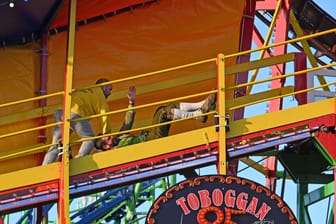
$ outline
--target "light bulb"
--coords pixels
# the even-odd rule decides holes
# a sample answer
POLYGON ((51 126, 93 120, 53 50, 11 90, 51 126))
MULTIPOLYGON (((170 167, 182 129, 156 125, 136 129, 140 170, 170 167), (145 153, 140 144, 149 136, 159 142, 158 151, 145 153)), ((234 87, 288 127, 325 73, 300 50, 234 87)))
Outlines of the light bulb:
POLYGON ((12 8, 14 7, 14 2, 12 1, 9 2, 9 7, 12 8))

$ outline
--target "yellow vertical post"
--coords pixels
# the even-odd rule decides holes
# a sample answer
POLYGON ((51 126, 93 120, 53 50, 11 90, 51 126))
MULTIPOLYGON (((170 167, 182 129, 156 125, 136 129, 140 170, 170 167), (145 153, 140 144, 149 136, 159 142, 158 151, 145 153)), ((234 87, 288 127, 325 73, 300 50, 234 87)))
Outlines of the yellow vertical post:
POLYGON ((217 90, 218 88, 217 99, 218 121, 218 131, 218 145, 219 149, 218 166, 218 170, 219 174, 224 175, 226 174, 226 124, 225 113, 226 115, 225 108, 225 62, 224 55, 222 54, 218 54, 217 59, 217 90))
POLYGON ((70 122, 70 118, 72 82, 73 75, 74 53, 75 32, 76 14, 76 0, 71 0, 69 7, 69 22, 67 49, 67 56, 65 76, 64 96, 63 115, 64 122, 63 125, 63 153, 60 171, 60 184, 59 199, 58 216, 60 224, 70 224, 69 207, 69 162, 70 122))

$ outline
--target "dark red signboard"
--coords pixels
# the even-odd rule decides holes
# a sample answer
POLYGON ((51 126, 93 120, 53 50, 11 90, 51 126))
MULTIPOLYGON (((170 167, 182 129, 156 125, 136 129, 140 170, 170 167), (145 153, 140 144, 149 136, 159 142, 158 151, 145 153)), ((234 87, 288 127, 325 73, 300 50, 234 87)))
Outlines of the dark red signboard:
POLYGON ((265 187, 250 180, 237 177, 221 175, 208 175, 186 180, 179 183, 170 188, 159 197, 152 206, 147 216, 146 221, 147 224, 240 224, 297 224, 297 221, 292 211, 282 199, 265 187))

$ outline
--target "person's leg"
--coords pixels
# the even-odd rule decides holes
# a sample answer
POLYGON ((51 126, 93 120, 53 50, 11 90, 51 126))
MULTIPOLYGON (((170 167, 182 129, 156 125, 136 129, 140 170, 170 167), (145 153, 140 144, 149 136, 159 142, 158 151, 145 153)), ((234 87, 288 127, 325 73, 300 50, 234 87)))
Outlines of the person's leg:
POLYGON ((203 113, 200 109, 193 111, 187 111, 182 109, 172 108, 171 112, 172 116, 172 120, 182 119, 183 118, 187 118, 203 114, 203 113))
MULTIPOLYGON (((71 128, 82 138, 94 137, 94 133, 92 128, 91 125, 88 120, 81 120, 83 121, 73 122, 71 124, 71 128)), ((87 141, 84 141, 82 142, 79 150, 77 155, 74 157, 76 158, 90 154, 95 144, 95 140, 91 140, 87 141)), ((80 118, 80 116, 72 113, 71 119, 72 117, 72 119, 79 118, 80 118)))
MULTIPOLYGON (((58 145, 54 145, 55 146, 51 146, 45 155, 42 165, 45 165, 50 163, 55 162, 59 152, 58 145)), ((52 143, 55 144, 57 143, 58 144, 62 141, 62 125, 58 125, 58 126, 53 127, 52 134, 52 143)), ((54 113, 54 121, 56 122, 58 122, 62 121, 62 110, 56 110, 54 113)))
MULTIPOLYGON (((198 102, 192 103, 184 102, 180 102, 178 107, 176 108, 172 108, 171 112, 173 121, 174 120, 184 118, 188 118, 194 116, 200 115, 208 112, 215 109, 216 101, 216 94, 211 94, 204 100, 198 102)), ((201 117, 197 117, 196 120, 200 120, 203 123, 207 121, 207 116, 203 116, 201 117)))
MULTIPOLYGON (((178 103, 170 103, 163 106, 158 107, 153 116, 152 123, 153 125, 156 124, 167 122, 172 120, 171 111, 172 108, 176 108, 178 107, 178 103)), ((149 129, 149 130, 147 138, 149 140, 157 139, 158 138, 165 137, 169 135, 170 124, 165 124, 167 125, 163 125, 149 129)))
POLYGON ((217 94, 215 93, 208 95, 203 104, 201 107, 201 111, 204 113, 206 113, 210 111, 215 109, 216 105, 217 98, 217 94))
POLYGON ((180 102, 178 106, 179 109, 188 112, 200 110, 204 113, 208 112, 214 108, 214 106, 212 105, 216 104, 216 100, 217 96, 216 93, 215 93, 207 96, 204 100, 197 102, 192 103, 188 102, 180 102))
POLYGON ((192 103, 190 102, 180 102, 179 105, 179 109, 183 110, 184 111, 193 111, 200 110, 205 101, 206 100, 202 100, 202 101, 192 103))

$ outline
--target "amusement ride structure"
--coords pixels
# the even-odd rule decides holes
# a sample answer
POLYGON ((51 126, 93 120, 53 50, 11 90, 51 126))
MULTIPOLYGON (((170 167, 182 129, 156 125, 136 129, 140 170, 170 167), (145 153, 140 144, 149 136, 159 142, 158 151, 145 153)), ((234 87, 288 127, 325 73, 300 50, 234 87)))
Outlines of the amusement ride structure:
POLYGON ((334 88, 336 75, 336 20, 319 7, 313 0, 243 0, 239 1, 139 0, 48 0, 0 0, 0 40, 3 48, 0 52, 1 77, 0 126, 0 223, 144 223, 149 208, 160 194, 186 177, 180 174, 193 168, 199 175, 216 174, 239 176, 247 169, 258 174, 245 177, 263 184, 272 191, 277 192, 285 201, 294 199, 287 197, 286 186, 288 182, 296 186, 296 192, 290 192, 296 201, 295 214, 299 224, 317 223, 310 214, 325 212, 319 216, 319 223, 334 223, 334 168, 336 156, 336 105, 334 88), (99 126, 95 118, 110 115, 114 129, 112 135, 117 134, 127 108, 127 88, 133 85, 137 87, 135 125, 129 132, 137 134, 160 125, 170 125, 170 136, 102 152, 92 151, 91 155, 74 159, 80 143, 85 140, 70 134, 70 114, 71 92, 91 89, 96 80, 104 75, 113 85, 112 95, 107 99, 112 111, 87 117, 98 132, 99 126), (194 118, 177 120, 153 125, 152 116, 157 107, 168 102, 201 100, 210 94, 217 94, 216 109, 207 113, 207 123, 201 123, 194 118), (51 145, 51 129, 57 125, 63 125, 63 145, 59 162, 41 166, 45 153, 51 145), (53 122, 53 111, 61 107, 64 112, 63 122, 53 122), (269 110, 260 112, 259 107, 266 104, 269 110), (263 179, 263 183, 255 179, 259 174, 263 179), (293 106, 285 105, 290 100, 293 106))

